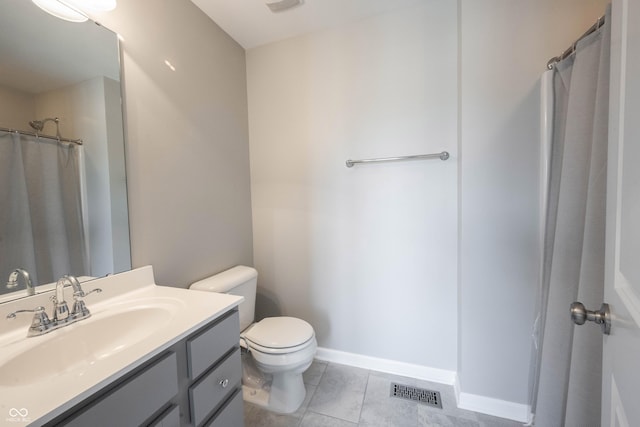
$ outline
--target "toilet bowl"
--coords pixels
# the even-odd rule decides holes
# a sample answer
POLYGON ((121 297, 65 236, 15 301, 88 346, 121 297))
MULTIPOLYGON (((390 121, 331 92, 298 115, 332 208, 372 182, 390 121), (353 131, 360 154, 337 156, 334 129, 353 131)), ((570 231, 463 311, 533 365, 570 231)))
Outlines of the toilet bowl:
POLYGON ((306 393, 302 375, 311 364, 316 353, 317 345, 314 330, 310 324, 301 319, 286 316, 266 318, 254 323, 255 299, 257 287, 257 271, 251 267, 238 266, 193 284, 189 289, 226 293, 244 296, 246 300, 239 305, 240 323, 240 345, 243 350, 242 358, 243 372, 242 380, 244 400, 278 413, 291 413, 296 411, 304 400, 306 393))

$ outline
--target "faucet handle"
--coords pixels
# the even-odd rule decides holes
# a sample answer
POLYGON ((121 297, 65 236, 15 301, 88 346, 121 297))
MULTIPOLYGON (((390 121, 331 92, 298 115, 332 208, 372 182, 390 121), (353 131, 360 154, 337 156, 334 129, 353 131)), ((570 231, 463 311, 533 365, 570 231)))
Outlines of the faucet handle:
POLYGON ((43 306, 39 306, 34 309, 30 310, 26 309, 21 310, 17 310, 11 313, 6 316, 7 319, 12 319, 16 318, 16 314, 24 312, 33 312, 34 314, 31 325, 28 332, 28 337, 40 335, 51 328, 51 322, 48 317, 43 306))
MULTIPOLYGON (((85 297, 92 293, 101 293, 102 291, 102 289, 100 288, 96 288, 90 291, 85 293, 83 291, 81 296, 80 294, 79 297, 85 297)), ((78 299, 77 298, 76 294, 74 294, 74 298, 78 299)))
POLYGON ((44 314, 46 317, 45 309, 43 306, 39 306, 34 309, 25 309, 17 310, 11 313, 6 316, 7 319, 12 319, 16 318, 16 314, 26 312, 32 312, 36 315, 44 314))
POLYGON ((79 319, 89 317, 91 314, 86 305, 83 298, 92 293, 98 293, 102 292, 102 288, 96 288, 86 293, 82 292, 84 291, 73 293, 74 302, 70 317, 74 319, 79 319))

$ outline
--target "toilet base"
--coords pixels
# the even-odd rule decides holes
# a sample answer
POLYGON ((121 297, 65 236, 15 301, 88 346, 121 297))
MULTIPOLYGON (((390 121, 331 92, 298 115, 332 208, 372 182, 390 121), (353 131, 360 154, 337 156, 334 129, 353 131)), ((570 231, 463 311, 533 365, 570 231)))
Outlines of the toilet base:
POLYGON ((306 395, 306 391, 301 374, 289 373, 273 374, 273 380, 259 388, 249 385, 243 384, 243 400, 264 408, 272 412, 283 414, 289 414, 298 410, 302 404, 306 395))

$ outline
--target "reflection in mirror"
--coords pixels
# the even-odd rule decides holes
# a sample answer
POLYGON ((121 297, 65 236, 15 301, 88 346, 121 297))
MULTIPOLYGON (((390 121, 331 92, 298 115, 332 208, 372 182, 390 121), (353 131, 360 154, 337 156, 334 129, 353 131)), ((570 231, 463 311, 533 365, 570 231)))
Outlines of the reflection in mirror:
POLYGON ((124 157, 124 138, 120 80, 119 48, 117 35, 93 22, 71 23, 52 17, 27 0, 0 0, 0 136, 0 301, 27 295, 25 273, 12 273, 21 268, 27 272, 37 292, 45 290, 48 284, 67 274, 88 278, 131 269, 124 157))

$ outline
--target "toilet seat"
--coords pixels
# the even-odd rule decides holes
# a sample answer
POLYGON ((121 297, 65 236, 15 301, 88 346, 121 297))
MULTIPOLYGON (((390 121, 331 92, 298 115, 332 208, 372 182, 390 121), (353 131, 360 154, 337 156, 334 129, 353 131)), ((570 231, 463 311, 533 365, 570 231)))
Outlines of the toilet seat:
POLYGON ((282 316, 284 317, 276 317, 266 318, 252 325, 240 335, 253 350, 263 353, 272 354, 286 354, 291 353, 305 349, 315 337, 313 329, 306 321, 297 318, 282 316))
POLYGON ((310 339, 303 343, 297 346, 284 348, 276 348, 264 347, 257 344, 248 340, 251 351, 267 354, 274 355, 282 355, 299 352, 306 349, 308 347, 313 343, 313 336, 310 339))

